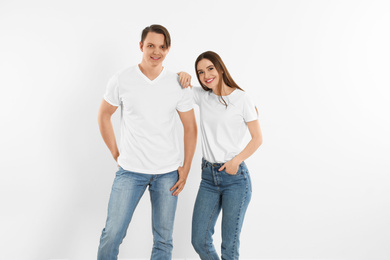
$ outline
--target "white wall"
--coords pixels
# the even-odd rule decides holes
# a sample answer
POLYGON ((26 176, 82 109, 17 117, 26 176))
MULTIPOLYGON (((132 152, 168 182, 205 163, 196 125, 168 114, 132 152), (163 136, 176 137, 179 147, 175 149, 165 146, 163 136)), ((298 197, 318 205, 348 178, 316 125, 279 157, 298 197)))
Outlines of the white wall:
MULTIPOLYGON (((108 79, 118 69, 141 62, 141 55, 138 46, 141 30, 147 25, 158 23, 168 27, 174 44, 164 64, 172 71, 185 70, 193 75, 193 83, 197 84, 193 66, 196 57, 203 51, 214 50, 221 55, 234 78, 257 102, 261 116, 264 143, 256 154, 247 160, 252 177, 254 191, 242 234, 241 257, 257 259, 390 259, 390 149, 389 92, 390 50, 390 5, 388 1, 292 1, 288 0, 247 1, 13 1, 1 0, 0 5, 0 52, 1 120, 0 151, 1 259, 16 260, 63 258, 72 259, 95 259, 100 234, 105 222, 108 199, 116 167, 100 136, 97 124, 97 111, 108 79)), ((190 242, 190 225, 192 209, 200 179, 201 150, 199 142, 187 186, 180 196, 174 232, 174 258, 197 258, 190 242)), ((120 258, 150 258, 151 233, 149 196, 146 192, 136 212, 121 249, 120 258)), ((215 240, 218 247, 220 241, 218 228, 215 240)), ((118 112, 114 120, 118 128, 119 118, 118 112)))

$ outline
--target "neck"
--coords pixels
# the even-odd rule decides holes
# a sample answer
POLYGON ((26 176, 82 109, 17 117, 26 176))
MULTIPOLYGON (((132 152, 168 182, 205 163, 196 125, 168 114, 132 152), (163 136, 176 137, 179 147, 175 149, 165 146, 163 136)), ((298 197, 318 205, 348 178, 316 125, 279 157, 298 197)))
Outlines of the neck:
POLYGON ((235 88, 232 88, 228 86, 223 82, 222 81, 221 93, 215 93, 219 90, 213 90, 214 94, 220 96, 226 96, 230 94, 234 91, 235 88))
POLYGON ((147 63, 143 61, 138 65, 142 73, 151 80, 152 80, 159 76, 163 68, 162 64, 155 66, 151 66, 147 64, 145 64, 147 63))

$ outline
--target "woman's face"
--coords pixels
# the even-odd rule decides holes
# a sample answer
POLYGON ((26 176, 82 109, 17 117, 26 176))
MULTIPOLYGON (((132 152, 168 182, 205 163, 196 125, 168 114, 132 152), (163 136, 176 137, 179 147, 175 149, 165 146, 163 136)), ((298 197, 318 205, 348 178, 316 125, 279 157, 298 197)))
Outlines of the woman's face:
POLYGON ((203 59, 198 62, 197 67, 197 72, 200 80, 203 85, 213 90, 215 90, 217 86, 220 79, 220 78, 219 74, 214 65, 210 60, 206 59, 203 59))

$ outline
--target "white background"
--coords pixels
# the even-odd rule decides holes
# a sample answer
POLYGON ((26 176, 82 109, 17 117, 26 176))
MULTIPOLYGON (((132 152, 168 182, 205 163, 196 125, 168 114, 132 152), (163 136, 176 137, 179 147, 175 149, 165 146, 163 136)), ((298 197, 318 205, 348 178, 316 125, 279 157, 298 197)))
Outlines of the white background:
MULTIPOLYGON (((0 0, 0 82, 1 90, 0 181, 1 219, 0 258, 10 260, 95 259, 101 231, 105 223, 107 204, 116 166, 100 136, 97 123, 97 111, 108 80, 115 72, 127 66, 140 63, 142 55, 138 47, 141 30, 154 22, 166 26, 172 35, 172 48, 165 62, 167 68, 174 71, 185 70, 193 76, 193 84, 198 85, 193 68, 196 57, 203 51, 213 50, 220 54, 237 83, 252 96, 258 105, 264 142, 260 148, 247 162, 253 181, 253 196, 242 231, 241 258, 261 259, 390 259, 390 116, 389 74, 390 68, 390 3, 386 1, 293 1, 289 0, 243 1, 8 1, 0 0)), ((200 179, 201 148, 199 142, 186 188, 180 196, 174 231, 174 258, 197 258, 190 242, 190 225, 193 205, 200 179)), ((149 258, 152 244, 149 195, 147 191, 136 211, 120 252, 120 258, 149 258)), ((218 225, 215 241, 219 250, 220 230, 218 225)), ((115 113, 114 122, 118 131, 119 113, 115 113)))

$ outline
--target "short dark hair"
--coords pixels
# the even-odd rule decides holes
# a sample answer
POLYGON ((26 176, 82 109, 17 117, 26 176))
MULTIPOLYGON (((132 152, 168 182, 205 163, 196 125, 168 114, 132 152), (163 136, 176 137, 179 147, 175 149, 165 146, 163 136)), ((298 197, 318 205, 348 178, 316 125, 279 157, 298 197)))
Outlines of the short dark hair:
POLYGON ((143 43, 146 37, 149 32, 155 32, 153 33, 163 34, 165 39, 164 41, 166 48, 169 48, 171 45, 171 40, 170 35, 168 31, 164 26, 156 24, 154 24, 144 28, 141 35, 141 42, 143 43))

